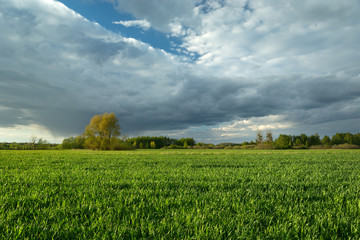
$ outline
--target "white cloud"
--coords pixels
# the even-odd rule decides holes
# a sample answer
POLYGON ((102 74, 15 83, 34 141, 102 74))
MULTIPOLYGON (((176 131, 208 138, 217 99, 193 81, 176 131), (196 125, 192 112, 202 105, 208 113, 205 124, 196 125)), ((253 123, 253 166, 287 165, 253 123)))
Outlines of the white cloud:
POLYGON ((10 128, 4 128, 0 127, 0 130, 1 142, 30 142, 32 137, 36 137, 38 139, 43 138, 41 139, 46 140, 51 143, 61 143, 63 139, 67 137, 68 136, 62 136, 54 137, 54 135, 46 128, 42 126, 34 124, 29 124, 31 125, 16 125, 10 128))
MULTIPOLYGON (((299 2, 279 1, 235 1, 221 1, 223 5, 215 4, 217 7, 210 7, 217 1, 206 1, 199 6, 198 17, 201 23, 201 27, 183 33, 184 40, 183 47, 190 51, 200 54, 199 63, 216 69, 215 73, 226 74, 226 76, 243 76, 247 77, 292 74, 298 73, 317 74, 327 72, 335 72, 340 68, 354 66, 355 59, 360 59, 360 53, 353 50, 360 38, 360 25, 358 15, 360 8, 360 3, 354 0, 344 1, 303 1, 299 2)), ((179 25, 173 32, 179 34, 179 25)))
MULTIPOLYGON (((120 35, 109 32, 97 24, 90 22, 66 8, 58 1, 32 1, 20 1, 18 5, 10 1, 1 6, 1 10, 5 15, 0 23, 0 28, 3 33, 0 37, 0 48, 2 53, 0 69, 1 79, 0 96, 2 104, 2 109, 27 109, 32 114, 25 118, 28 124, 34 123, 43 124, 63 132, 66 127, 71 132, 77 133, 79 127, 71 126, 71 118, 88 118, 93 114, 106 111, 115 111, 126 116, 132 115, 131 111, 143 113, 147 111, 149 103, 155 105, 167 97, 167 93, 176 89, 168 75, 176 74, 178 67, 182 65, 176 61, 177 57, 165 53, 137 40, 124 38, 120 35), (14 40, 13 36, 19 36, 18 40, 14 40), (85 112, 85 116, 81 117, 81 112, 85 112)), ((10 122, 17 124, 19 120, 13 118, 10 122)))
POLYGON ((151 25, 148 21, 144 20, 132 20, 128 21, 114 21, 113 24, 118 24, 122 25, 126 27, 137 27, 141 28, 145 30, 148 30, 151 26, 151 25))
POLYGON ((253 117, 248 119, 238 120, 227 124, 223 124, 220 127, 212 128, 213 131, 221 133, 223 135, 230 135, 242 132, 251 130, 252 131, 263 131, 272 130, 285 129, 290 128, 295 126, 295 123, 288 121, 285 116, 281 115, 268 115, 270 116, 258 117, 253 117))
POLYGON ((121 12, 130 12, 135 18, 140 19, 145 19, 156 29, 165 32, 170 32, 172 23, 180 22, 187 26, 194 26, 195 21, 194 10, 194 4, 193 0, 174 0, 170 1, 166 0, 154 0, 150 1, 146 0, 134 0, 130 1, 126 0, 105 0, 113 3, 116 9, 121 12))
MULTIPOLYGON (((339 2, 317 1, 287 2, 231 0, 227 1, 175 1, 159 0, 113 1, 116 8, 129 12, 138 19, 145 19, 156 29, 183 38, 183 50, 201 55, 196 62, 184 61, 180 57, 155 48, 138 40, 121 36, 87 20, 57 1, 48 0, 4 1, 0 6, 0 103, 0 127, 5 128, 8 135, 11 127, 18 133, 22 130, 17 126, 42 126, 60 136, 80 133, 93 115, 105 112, 115 112, 125 132, 133 135, 152 132, 160 135, 167 133, 177 136, 193 136, 199 139, 222 141, 225 137, 252 136, 255 130, 289 131, 302 126, 324 126, 323 132, 331 132, 336 122, 349 131, 350 125, 340 123, 351 122, 353 131, 360 128, 354 119, 360 118, 360 69, 356 64, 360 58, 360 52, 356 50, 360 41, 360 21, 357 15, 360 8, 358 1, 352 0, 339 2), (248 119, 239 121, 233 119, 248 119)), ((145 24, 138 21, 123 24, 145 24)), ((37 128, 41 132, 45 129, 37 128)))
POLYGON ((212 138, 218 143, 223 142, 236 142, 249 141, 254 140, 258 131, 264 132, 271 131, 275 137, 280 133, 289 132, 287 131, 296 130, 297 124, 288 120, 286 116, 282 115, 270 115, 262 117, 252 117, 247 119, 235 120, 230 122, 226 122, 222 123, 215 127, 211 129, 212 138))

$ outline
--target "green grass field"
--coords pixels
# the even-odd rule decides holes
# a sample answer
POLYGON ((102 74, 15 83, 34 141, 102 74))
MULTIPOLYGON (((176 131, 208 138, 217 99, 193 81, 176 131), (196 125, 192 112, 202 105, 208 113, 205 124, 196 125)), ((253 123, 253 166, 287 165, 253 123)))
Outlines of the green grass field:
POLYGON ((117 152, 83 151, 68 151, 0 151, 0 239, 7 239, 166 239, 360 239, 360 150, 292 150, 288 151, 224 150, 152 150, 117 152))

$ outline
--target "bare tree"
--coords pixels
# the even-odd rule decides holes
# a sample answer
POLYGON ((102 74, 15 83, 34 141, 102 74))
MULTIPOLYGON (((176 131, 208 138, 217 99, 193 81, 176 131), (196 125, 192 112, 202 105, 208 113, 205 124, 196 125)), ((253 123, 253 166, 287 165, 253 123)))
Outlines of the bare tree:
POLYGON ((273 138, 272 133, 269 129, 266 134, 266 142, 267 144, 272 145, 273 143, 273 138))
POLYGON ((37 137, 34 135, 33 134, 30 138, 30 143, 31 149, 33 149, 34 150, 36 146, 37 141, 37 137))
POLYGON ((259 130, 257 131, 256 144, 261 146, 263 143, 263 136, 261 131, 259 130))

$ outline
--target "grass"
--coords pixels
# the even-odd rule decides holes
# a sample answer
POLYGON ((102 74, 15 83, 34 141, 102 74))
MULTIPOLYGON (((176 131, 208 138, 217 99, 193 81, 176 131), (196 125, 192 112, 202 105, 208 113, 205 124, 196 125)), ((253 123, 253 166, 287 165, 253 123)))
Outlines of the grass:
POLYGON ((142 151, 116 152, 84 151, 0 151, 0 239, 173 239, 360 239, 360 150, 291 150, 287 151, 245 150, 144 150, 142 151))

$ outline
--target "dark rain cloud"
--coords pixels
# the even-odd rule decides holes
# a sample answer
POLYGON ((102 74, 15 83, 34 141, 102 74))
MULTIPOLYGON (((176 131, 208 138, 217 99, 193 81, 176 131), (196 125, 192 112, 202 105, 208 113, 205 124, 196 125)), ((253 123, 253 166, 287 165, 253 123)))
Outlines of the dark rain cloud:
MULTIPOLYGON (((133 39, 127 39, 118 34, 112 33, 51 1, 59 10, 50 9, 36 0, 36 6, 24 1, 20 8, 10 1, 0 7, 0 94, 0 127, 9 127, 19 125, 39 124, 49 129, 56 135, 63 136, 81 133, 93 115, 105 112, 115 112, 125 132, 134 135, 150 130, 170 130, 185 129, 195 126, 211 126, 236 119, 242 119, 275 115, 285 116, 285 120, 300 124, 312 126, 337 121, 344 121, 360 118, 360 68, 354 67, 336 72, 303 74, 287 72, 280 74, 245 75, 233 74, 220 74, 224 66, 218 68, 185 61, 133 39)), ((310 47, 303 51, 314 51, 310 47)))

